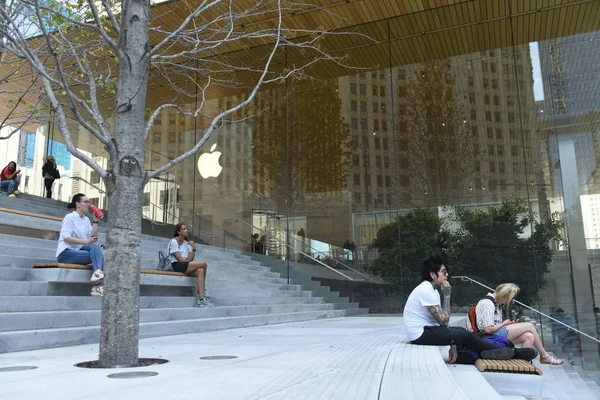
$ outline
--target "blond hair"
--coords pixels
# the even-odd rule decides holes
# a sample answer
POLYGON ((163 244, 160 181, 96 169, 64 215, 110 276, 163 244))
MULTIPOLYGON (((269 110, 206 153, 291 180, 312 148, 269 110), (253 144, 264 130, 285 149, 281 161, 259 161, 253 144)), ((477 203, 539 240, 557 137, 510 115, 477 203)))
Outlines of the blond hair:
POLYGON ((506 299, 506 302, 509 303, 516 297, 520 290, 520 289, 516 284, 512 283, 503 283, 498 286, 494 292, 494 297, 497 299, 506 299))

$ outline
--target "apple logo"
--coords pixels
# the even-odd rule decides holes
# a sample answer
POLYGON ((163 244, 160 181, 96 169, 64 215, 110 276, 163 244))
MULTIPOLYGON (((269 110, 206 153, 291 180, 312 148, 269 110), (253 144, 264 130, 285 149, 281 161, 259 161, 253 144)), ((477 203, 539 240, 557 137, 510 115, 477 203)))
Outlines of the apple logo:
POLYGON ((205 153, 200 156, 198 160, 198 169, 201 176, 205 179, 211 177, 218 177, 222 171, 222 167, 219 163, 219 159, 222 153, 218 151, 214 151, 217 145, 216 142, 211 148, 209 153, 205 153))

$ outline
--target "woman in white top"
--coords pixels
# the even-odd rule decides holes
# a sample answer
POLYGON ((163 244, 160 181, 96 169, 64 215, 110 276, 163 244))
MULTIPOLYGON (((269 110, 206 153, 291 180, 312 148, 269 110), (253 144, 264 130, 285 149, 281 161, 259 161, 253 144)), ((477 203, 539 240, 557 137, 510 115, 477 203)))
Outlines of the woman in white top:
POLYGON ((520 290, 518 286, 512 283, 505 283, 499 285, 493 293, 489 293, 485 298, 479 301, 476 307, 476 317, 478 329, 487 334, 491 334, 503 336, 507 338, 516 345, 521 344, 523 348, 536 348, 540 355, 540 362, 544 364, 559 365, 563 364, 563 360, 554 357, 548 354, 543 345, 535 326, 531 323, 527 322, 517 322, 507 319, 502 322, 502 314, 498 306, 504 304, 510 304, 514 299, 520 290))
POLYGON ((86 215, 90 210, 90 203, 87 197, 81 193, 74 195, 71 202, 67 207, 75 210, 71 213, 66 215, 63 219, 56 254, 59 263, 76 264, 86 265, 91 264, 93 272, 90 282, 97 284, 91 288, 91 296, 103 296, 103 288, 101 283, 104 278, 103 270, 104 256, 102 249, 97 242, 97 234, 99 219, 94 215, 92 224, 86 215))
POLYGON ((176 226, 173 239, 170 241, 168 250, 169 256, 169 261, 174 271, 197 277, 198 294, 198 298, 196 302, 196 307, 200 308, 215 307, 205 296, 205 282, 207 270, 207 264, 203 262, 194 261, 195 255, 197 250, 195 242, 187 240, 188 230, 185 224, 180 222, 176 226))

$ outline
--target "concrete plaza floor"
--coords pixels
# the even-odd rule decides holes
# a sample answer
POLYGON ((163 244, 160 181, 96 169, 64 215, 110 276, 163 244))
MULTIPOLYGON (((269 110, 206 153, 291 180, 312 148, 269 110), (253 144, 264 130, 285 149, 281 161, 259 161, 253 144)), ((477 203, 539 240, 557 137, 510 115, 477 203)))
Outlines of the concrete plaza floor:
MULTIPOLYGON (((34 370, 0 372, 0 399, 42 399, 46 400, 59 399, 265 399, 464 399, 469 398, 452 377, 435 347, 409 345, 403 334, 402 319, 398 316, 366 316, 322 320, 146 339, 140 341, 140 357, 166 358, 169 363, 141 368, 110 370, 77 368, 73 364, 97 359, 98 345, 89 345, 13 353, 0 354, 0 367, 37 366, 34 370), (151 377, 129 379, 115 379, 106 377, 114 372, 152 371, 159 374, 151 377), (238 358, 221 360, 201 360, 206 356, 234 356, 238 358)), ((501 399, 474 368, 470 367, 476 380, 468 383, 479 395, 486 393, 485 399, 501 399)))

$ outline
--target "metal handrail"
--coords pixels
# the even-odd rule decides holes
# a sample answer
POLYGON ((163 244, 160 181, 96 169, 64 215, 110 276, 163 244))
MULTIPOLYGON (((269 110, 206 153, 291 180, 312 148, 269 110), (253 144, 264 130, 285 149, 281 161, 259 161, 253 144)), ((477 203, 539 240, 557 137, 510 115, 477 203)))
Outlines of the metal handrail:
MULTIPOLYGON (((324 263, 322 261, 318 260, 307 254, 302 251, 297 252, 321 265, 342 276, 351 281, 355 281, 356 280, 324 263)), ((238 218, 232 218, 228 220, 236 222, 240 222, 261 232, 266 234, 267 232, 249 223, 238 218)), ((274 239, 288 247, 293 248, 294 247, 275 237, 274 239)), ((361 275, 365 275, 358 273, 360 272, 354 271, 361 275)))
MULTIPOLYGON (((563 326, 599 343, 600 343, 600 340, 579 330, 560 321, 528 305, 514 299, 514 302, 532 311, 553 321, 563 326)), ((494 289, 474 279, 467 276, 453 276, 452 279, 459 279, 462 281, 470 281, 479 285, 489 290, 494 291, 494 289)))
POLYGON ((107 192, 103 189, 102 189, 94 184, 93 184, 85 179, 82 178, 77 176, 65 176, 68 178, 75 180, 83 181, 84 182, 90 186, 98 190, 101 194, 105 194, 107 192))
MULTIPOLYGON (((360 272, 345 264, 334 258, 331 258, 331 260, 356 273, 364 277, 370 281, 375 283, 374 279, 360 272)), ((262 232, 264 232, 263 230, 248 223, 242 220, 239 220, 239 218, 234 218, 229 220, 234 220, 242 222, 262 232)), ((292 236, 290 236, 290 237, 298 242, 302 243, 303 247, 305 245, 303 241, 292 236)), ((315 249, 315 248, 309 245, 308 247, 312 250, 319 252, 315 249)), ((302 254, 306 254, 300 251, 298 251, 302 254)), ((283 243, 282 241, 279 242, 283 243)), ((311 258, 312 260, 312 257, 308 257, 311 258)))

